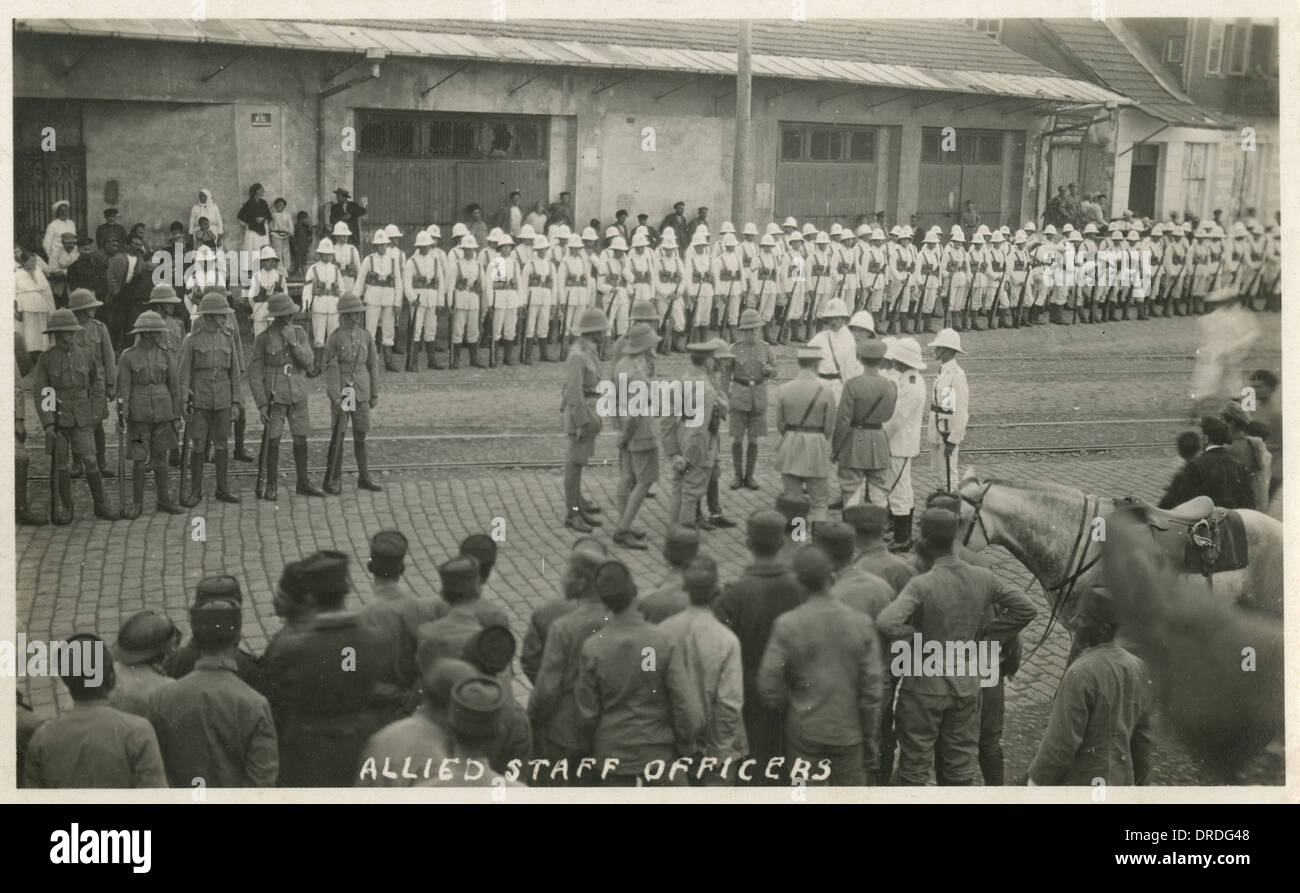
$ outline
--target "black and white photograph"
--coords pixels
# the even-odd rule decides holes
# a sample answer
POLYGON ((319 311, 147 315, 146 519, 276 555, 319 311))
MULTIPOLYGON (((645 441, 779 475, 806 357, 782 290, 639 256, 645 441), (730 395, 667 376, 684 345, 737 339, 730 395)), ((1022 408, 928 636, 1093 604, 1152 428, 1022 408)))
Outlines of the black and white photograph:
POLYGON ((716 6, 485 2, 395 7, 191 4, 22 8, 11 17, 13 297, 12 584, 0 601, 0 676, 14 683, 17 718, 0 785, 12 802, 786 802, 1297 803, 1284 735, 1284 400, 1283 193, 1297 13, 1285 4, 1048 3, 1007 18, 961 18, 975 3, 924 8, 782 2, 716 6))

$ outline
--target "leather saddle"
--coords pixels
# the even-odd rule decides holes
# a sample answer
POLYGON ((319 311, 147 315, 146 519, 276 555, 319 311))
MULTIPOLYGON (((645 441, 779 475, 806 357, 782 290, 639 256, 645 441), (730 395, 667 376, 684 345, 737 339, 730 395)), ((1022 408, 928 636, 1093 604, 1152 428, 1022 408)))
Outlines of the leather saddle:
POLYGON ((1193 573, 1208 577, 1219 572, 1245 568, 1249 562, 1249 548, 1244 525, 1238 511, 1215 507, 1209 496, 1199 496, 1169 510, 1159 509, 1135 497, 1117 501, 1117 507, 1127 506, 1146 522, 1153 546, 1164 555, 1168 563, 1186 573, 1193 573))

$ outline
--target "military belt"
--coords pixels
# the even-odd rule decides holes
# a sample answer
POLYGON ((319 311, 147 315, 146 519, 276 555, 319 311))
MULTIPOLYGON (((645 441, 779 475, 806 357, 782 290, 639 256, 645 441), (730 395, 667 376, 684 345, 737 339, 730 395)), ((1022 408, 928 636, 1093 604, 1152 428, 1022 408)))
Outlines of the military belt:
POLYGON ((852 423, 851 428, 858 430, 883 430, 883 424, 878 422, 863 422, 861 423, 852 423))
POLYGON ((794 425, 792 426, 787 426, 786 432, 815 433, 820 434, 824 434, 824 430, 820 427, 801 425, 794 425))
POLYGON ((823 379, 834 380, 839 380, 840 376, 836 374, 818 373, 818 377, 823 379))
POLYGON ((763 379, 754 380, 737 377, 732 378, 733 383, 752 387, 763 383, 763 379))

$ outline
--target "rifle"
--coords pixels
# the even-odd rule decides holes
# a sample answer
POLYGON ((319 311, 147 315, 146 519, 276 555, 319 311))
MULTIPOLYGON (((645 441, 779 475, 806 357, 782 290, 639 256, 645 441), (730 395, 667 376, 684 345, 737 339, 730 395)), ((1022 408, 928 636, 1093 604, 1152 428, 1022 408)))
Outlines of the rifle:
POLYGON ((341 481, 342 460, 344 449, 344 438, 348 422, 347 415, 342 407, 343 394, 341 390, 339 405, 334 410, 330 438, 327 450, 326 469, 322 488, 329 492, 338 489, 341 481))
MULTIPOLYGON (((489 358, 489 367, 494 368, 496 364, 496 340, 494 336, 495 306, 496 297, 494 288, 493 298, 485 316, 484 332, 481 338, 485 336, 488 340, 489 358)), ((480 289, 480 300, 482 299, 484 290, 480 289)))
MULTIPOLYGON (((777 344, 783 343, 786 336, 790 315, 793 305, 793 291, 785 297, 787 297, 785 308, 777 334, 777 344)), ((794 282, 801 282, 805 281, 802 275, 794 282)), ((801 274, 803 270, 802 262, 798 268, 801 274)))
POLYGON ((258 458, 258 467, 255 485, 255 498, 261 499, 264 494, 268 465, 266 456, 269 439, 269 426, 264 424, 262 430, 258 458))
POLYGON ((190 427, 192 416, 192 409, 190 405, 190 395, 187 396, 183 410, 183 421, 181 451, 180 460, 181 466, 178 476, 178 492, 177 501, 180 502, 185 492, 185 481, 189 463, 190 443, 190 427))
POLYGON ((564 294, 565 300, 561 312, 559 340, 560 338, 560 358, 562 361, 567 359, 568 352, 567 333, 567 323, 571 304, 570 287, 568 283, 567 264, 565 267, 564 294))
POLYGON ((814 288, 811 295, 806 295, 807 308, 806 308, 804 321, 805 327, 805 337, 807 334, 807 329, 811 328, 814 317, 814 312, 816 308, 817 291, 827 265, 824 264, 819 266, 819 272, 814 284, 814 288))
MULTIPOLYGON (((951 320, 952 310, 953 275, 957 271, 950 271, 948 285, 944 300, 944 310, 942 328, 949 328, 951 320)), ((947 262, 945 258, 941 256, 941 263, 947 267, 947 262)))
POLYGON ((992 321, 998 311, 998 306, 1001 293, 1006 281, 1009 270, 1009 262, 1004 258, 1003 270, 991 302, 991 306, 989 310, 989 320, 988 325, 992 327, 992 321))
POLYGON ((120 396, 116 400, 116 414, 118 442, 117 461, 118 493, 119 506, 126 507, 126 451, 125 447, 126 435, 126 422, 123 412, 123 402, 120 396))
POLYGON ((418 297, 413 297, 410 301, 410 315, 406 340, 406 358, 404 366, 406 372, 415 372, 417 363, 414 358, 417 332, 416 322, 420 305, 418 297))
POLYGON ((58 453, 59 421, 58 400, 56 394, 53 412, 52 436, 50 440, 50 519, 52 523, 57 524, 67 523, 59 512, 58 495, 60 466, 58 453))
MULTIPOLYGON (((532 288, 531 283, 525 280, 525 286, 528 290, 528 297, 525 306, 525 312, 521 316, 517 322, 516 337, 516 341, 521 347, 522 355, 526 357, 528 353, 528 348, 525 342, 527 326, 528 320, 531 312, 532 296, 532 288)), ((526 279, 531 280, 531 275, 526 279)), ((543 341, 546 335, 542 335, 543 341)))
POLYGON ((691 310, 690 324, 688 328, 687 341, 692 337, 691 333, 694 332, 698 318, 699 302, 703 284, 708 273, 700 273, 700 281, 694 301, 691 310))
MULTIPOLYGON (((762 303, 768 278, 763 280, 756 298, 756 306, 755 308, 760 315, 760 322, 761 320, 762 303)), ((774 265, 772 273, 775 274, 776 269, 774 265)))

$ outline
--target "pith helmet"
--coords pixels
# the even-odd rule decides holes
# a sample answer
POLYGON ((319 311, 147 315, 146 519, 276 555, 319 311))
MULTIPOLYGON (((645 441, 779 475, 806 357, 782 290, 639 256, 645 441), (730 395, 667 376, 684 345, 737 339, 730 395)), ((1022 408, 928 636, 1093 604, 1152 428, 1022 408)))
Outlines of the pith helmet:
POLYGON ((135 334, 147 332, 166 332, 166 324, 160 315, 153 311, 144 311, 137 318, 130 334, 135 334))
POLYGON ((593 307, 584 311, 579 320, 577 329, 580 335, 607 331, 609 327, 609 320, 602 310, 593 307))
POLYGON ((74 290, 68 297, 68 309, 74 311, 83 310, 103 306, 102 302, 98 301, 94 294, 88 289, 80 288, 74 290))
POLYGON ((335 252, 335 247, 333 242, 328 238, 322 238, 318 244, 316 251, 321 254, 328 254, 333 255, 335 252))
POLYGON ((199 306, 199 315, 226 315, 229 309, 229 304, 225 297, 221 294, 216 292, 209 292, 202 297, 199 306))
POLYGON ((959 335, 954 329, 946 328, 939 331, 934 339, 929 345, 932 349, 945 348, 949 348, 960 353, 964 353, 959 335))
POLYGON ((81 330, 82 326, 77 321, 75 316, 71 310, 65 308, 55 310, 49 317, 45 333, 62 332, 73 332, 81 330))
POLYGON ((636 321, 651 321, 658 322, 658 314, 654 306, 651 301, 644 299, 640 299, 634 302, 629 315, 631 320, 636 321))
POLYGON ((851 315, 844 301, 837 298, 833 298, 826 302, 818 317, 825 318, 834 318, 838 317, 848 319, 851 315))
POLYGON ((262 247, 259 253, 259 261, 274 260, 278 262, 279 258, 278 255, 271 246, 267 245, 262 247))
POLYGON ((743 311, 740 316, 738 327, 743 330, 761 328, 763 324, 757 310, 750 308, 743 311))
POLYGON ((364 312, 365 307, 359 297, 352 293, 347 293, 340 297, 337 304, 337 313, 341 314, 364 312))
POLYGON ((298 308, 291 299, 286 295, 277 293, 271 296, 267 302, 268 314, 273 317, 291 316, 297 313, 298 308))
POLYGON ((340 220, 334 226, 331 234, 335 236, 349 237, 352 233, 346 223, 340 220))

